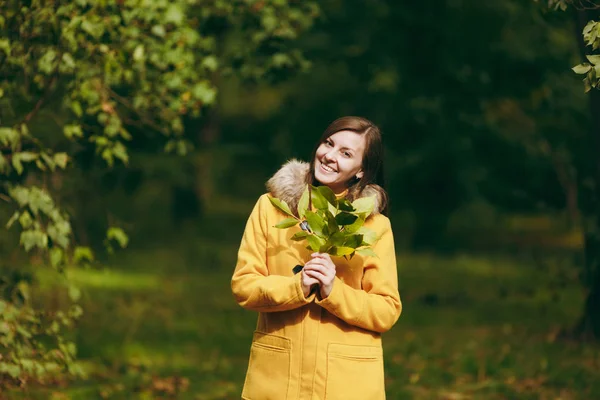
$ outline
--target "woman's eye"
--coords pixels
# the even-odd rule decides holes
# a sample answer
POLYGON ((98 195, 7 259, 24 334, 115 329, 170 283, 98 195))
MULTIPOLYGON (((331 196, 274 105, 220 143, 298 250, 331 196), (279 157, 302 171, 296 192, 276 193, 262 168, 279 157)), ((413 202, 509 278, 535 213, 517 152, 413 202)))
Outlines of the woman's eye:
POLYGON ((326 145, 329 147, 331 147, 333 145, 331 141, 327 140, 329 141, 326 141, 326 145))
POLYGON ((349 158, 351 157, 351 153, 347 152, 344 152, 343 155, 348 158, 349 158))

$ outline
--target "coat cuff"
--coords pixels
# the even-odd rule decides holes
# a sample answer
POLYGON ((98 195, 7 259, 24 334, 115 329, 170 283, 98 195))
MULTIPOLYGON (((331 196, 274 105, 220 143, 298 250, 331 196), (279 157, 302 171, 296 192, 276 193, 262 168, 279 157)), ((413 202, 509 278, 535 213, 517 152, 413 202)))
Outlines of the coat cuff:
POLYGON ((330 311, 336 315, 335 311, 339 308, 340 302, 340 298, 343 290, 342 285, 346 285, 343 281, 336 276, 334 278, 334 283, 332 289, 330 293, 326 298, 322 299, 318 296, 315 300, 315 303, 330 311))
POLYGON ((314 291, 309 294, 308 297, 305 297, 302 288, 301 284, 301 280, 302 274, 298 273, 293 276, 294 284, 296 289, 297 297, 300 301, 306 304, 310 303, 314 301, 316 297, 316 295, 314 291))

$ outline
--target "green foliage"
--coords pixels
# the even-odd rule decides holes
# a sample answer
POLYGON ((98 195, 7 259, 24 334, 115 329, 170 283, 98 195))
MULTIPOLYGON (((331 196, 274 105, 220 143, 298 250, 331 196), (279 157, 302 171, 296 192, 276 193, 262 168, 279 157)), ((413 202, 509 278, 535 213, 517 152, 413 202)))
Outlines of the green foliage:
MULTIPOLYGON (((74 323, 83 314, 80 306, 74 305, 66 312, 59 311, 55 313, 41 313, 27 305, 18 306, 0 299, 0 348, 3 356, 0 360, 0 383, 4 389, 13 386, 24 386, 29 383, 34 382, 42 383, 51 381, 65 374, 75 377, 83 377, 84 373, 80 366, 75 362, 76 350, 75 344, 64 337, 64 331, 72 327, 74 323)), ((27 290, 24 286, 20 290, 27 290)))
MULTIPOLYGON (((191 150, 191 141, 185 137, 184 120, 198 118, 217 101, 219 78, 235 74, 254 81, 304 69, 309 65, 299 51, 287 45, 310 27, 318 12, 315 3, 271 0, 257 2, 244 0, 205 2, 197 0, 134 0, 30 2, 7 0, 0 3, 0 123, 0 199, 13 205, 14 211, 5 226, 20 231, 20 243, 24 250, 44 256, 47 264, 61 272, 67 265, 93 262, 95 257, 90 247, 75 247, 69 215, 69 198, 61 192, 62 182, 74 168, 82 168, 76 161, 79 151, 91 148, 108 167, 130 163, 128 144, 135 138, 140 143, 154 141, 166 151, 184 155, 191 150), (61 135, 36 118, 45 113, 52 116, 61 135), (231 42, 239 43, 229 51, 223 44, 231 42)), ((38 368, 27 359, 32 353, 41 359, 58 353, 66 364, 76 356, 57 329, 43 331, 57 342, 55 348, 40 348, 32 341, 21 340, 22 351, 1 360, 0 371, 26 383, 38 368)), ((47 322, 38 310, 1 303, 15 313, 20 332, 33 337, 47 322)), ((109 252, 128 246, 129 238, 121 228, 110 227, 103 242, 109 252)), ((81 294, 75 286, 69 285, 69 297, 76 302, 81 294)))
POLYGON ((307 240, 308 244, 307 248, 313 251, 327 253, 335 256, 352 258, 356 252, 364 256, 377 256, 371 248, 376 239, 376 233, 363 226, 365 221, 374 209, 375 201, 373 197, 360 198, 351 203, 345 198, 338 199, 330 188, 326 186, 307 186, 301 197, 298 207, 298 217, 291 213, 290 208, 286 202, 269 196, 272 204, 278 209, 291 217, 283 220, 274 226, 277 228, 284 229, 299 225, 303 230, 294 234, 291 239, 295 241, 307 240), (309 197, 315 210, 309 210, 309 197))
MULTIPOLYGON (((600 89, 600 55, 585 55, 589 62, 587 63, 582 63, 572 68, 576 74, 585 75, 584 82, 585 92, 589 91, 593 88, 600 89)), ((587 23, 583 30, 583 36, 586 46, 592 47, 592 50, 596 50, 600 48, 600 22, 594 21, 592 20, 587 23)))

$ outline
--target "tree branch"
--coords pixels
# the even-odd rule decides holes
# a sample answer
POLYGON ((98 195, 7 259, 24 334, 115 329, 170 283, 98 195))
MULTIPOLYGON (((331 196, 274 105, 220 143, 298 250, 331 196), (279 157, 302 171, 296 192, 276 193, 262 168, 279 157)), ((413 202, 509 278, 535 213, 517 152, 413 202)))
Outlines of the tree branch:
POLYGON ((25 117, 22 122, 25 123, 29 122, 37 113, 40 109, 51 93, 54 85, 57 79, 56 72, 50 79, 47 85, 44 93, 38 101, 35 106, 33 110, 28 113, 25 117))
POLYGON ((147 118, 136 110, 130 102, 116 93, 108 87, 105 88, 109 93, 111 97, 131 111, 138 116, 140 122, 145 125, 150 127, 165 135, 165 136, 169 136, 169 132, 157 124, 153 121, 147 118))

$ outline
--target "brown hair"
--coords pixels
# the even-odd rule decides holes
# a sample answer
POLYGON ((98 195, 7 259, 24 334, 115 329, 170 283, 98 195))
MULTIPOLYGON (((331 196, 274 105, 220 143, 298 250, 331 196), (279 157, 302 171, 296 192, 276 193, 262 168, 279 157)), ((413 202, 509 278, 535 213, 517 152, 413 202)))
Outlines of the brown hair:
POLYGON ((348 193, 347 198, 352 201, 360 197, 363 190, 368 186, 377 192, 380 199, 380 213, 386 215, 388 210, 388 196, 385 190, 383 168, 383 146, 381 133, 378 127, 372 122, 362 117, 350 116, 346 116, 337 119, 328 126, 317 143, 312 153, 311 166, 308 172, 307 181, 314 185, 320 185, 315 176, 315 163, 316 153, 319 146, 335 133, 342 131, 351 131, 365 136, 365 151, 363 156, 362 165, 363 175, 361 179, 356 178, 351 180, 348 187, 348 193))

